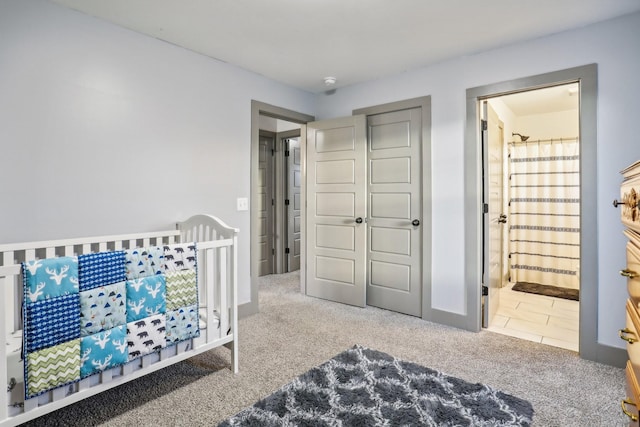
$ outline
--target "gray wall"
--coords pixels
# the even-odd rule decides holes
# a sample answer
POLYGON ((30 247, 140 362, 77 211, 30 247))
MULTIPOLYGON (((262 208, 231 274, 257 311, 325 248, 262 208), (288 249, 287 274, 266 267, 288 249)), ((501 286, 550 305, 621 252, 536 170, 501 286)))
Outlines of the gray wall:
POLYGON ((178 47, 129 31, 45 1, 1 0, 0 8, 0 185, 2 197, 0 213, 0 243, 168 229, 194 213, 212 213, 241 230, 239 248, 239 299, 241 303, 249 301, 249 212, 236 212, 236 198, 250 196, 251 98, 305 113, 313 113, 314 96, 178 47))
POLYGON ((625 324, 624 307, 626 296, 625 280, 617 273, 624 264, 625 243, 618 211, 611 206, 611 201, 619 196, 620 170, 640 157, 640 139, 635 133, 635 125, 640 117, 640 54, 640 13, 625 17, 437 64, 423 69, 337 90, 334 94, 320 96, 315 115, 320 119, 349 115, 353 109, 425 95, 432 95, 432 204, 433 208, 432 307, 452 313, 466 314, 463 249, 464 239, 464 167, 465 89, 593 63, 598 63, 598 154, 597 169, 598 187, 593 189, 598 194, 599 292, 598 316, 598 343, 622 348, 623 344, 616 332, 625 324))
POLYGON ((618 194, 619 170, 640 157, 640 145, 634 126, 640 117, 640 13, 634 15, 430 66, 422 69, 316 96, 154 39, 149 38, 41 0, 1 0, 0 7, 0 180, 2 199, 0 214, 0 239, 1 243, 162 229, 194 213, 211 212, 240 229, 240 303, 249 300, 249 212, 235 212, 235 197, 250 197, 250 99, 325 118, 349 115, 353 109, 427 95, 432 97, 433 248, 432 303, 436 309, 462 314, 465 306, 463 243, 465 89, 591 63, 598 63, 599 82, 598 113, 598 197, 599 281, 598 338, 604 344, 622 347, 616 332, 624 323, 625 282, 617 273, 623 264, 625 243, 618 215, 610 203, 618 194))

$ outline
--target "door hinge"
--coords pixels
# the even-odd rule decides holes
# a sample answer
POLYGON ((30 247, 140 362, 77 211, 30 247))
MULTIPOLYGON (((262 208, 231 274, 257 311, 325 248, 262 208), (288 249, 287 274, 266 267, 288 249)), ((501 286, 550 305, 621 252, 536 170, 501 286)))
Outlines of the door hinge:
POLYGON ((272 255, 275 255, 275 248, 272 248, 272 255))
POLYGON ((285 157, 289 157, 290 156, 290 152, 291 151, 287 150, 285 152, 285 157))
POLYGON ((285 254, 289 254, 290 253, 290 249, 288 248, 289 247, 285 248, 285 254))
POLYGON ((275 150, 273 149, 271 149, 271 155, 274 156, 275 154, 275 150))
POLYGON ((273 198, 272 200, 272 206, 276 205, 275 204, 275 202, 273 198))
POLYGON ((487 120, 481 120, 481 129, 482 131, 486 131, 488 127, 488 123, 487 120))
POLYGON ((486 286, 482 286, 482 296, 488 296, 488 287, 486 286))
POLYGON ((483 203, 483 213, 485 213, 485 214, 489 212, 489 207, 487 203, 483 203))
POLYGON ((290 203, 289 199, 285 199, 285 205, 287 205, 287 207, 290 203))

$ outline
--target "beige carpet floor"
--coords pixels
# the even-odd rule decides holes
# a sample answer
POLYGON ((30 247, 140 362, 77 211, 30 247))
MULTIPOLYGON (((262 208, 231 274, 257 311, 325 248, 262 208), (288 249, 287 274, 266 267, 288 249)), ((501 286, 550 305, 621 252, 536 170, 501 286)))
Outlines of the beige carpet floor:
POLYGON ((489 332, 472 333, 371 307, 363 309, 311 298, 300 294, 297 272, 280 276, 268 276, 261 280, 259 293, 260 313, 241 320, 239 329, 240 373, 235 375, 228 370, 230 352, 224 348, 214 350, 35 420, 28 425, 75 426, 82 425, 129 426, 213 426, 276 390, 302 373, 356 344, 385 352, 399 358, 417 363, 472 382, 479 382, 530 401, 534 408, 534 426, 626 426, 627 420, 620 410, 620 401, 624 396, 624 370, 580 359, 576 353, 489 332))

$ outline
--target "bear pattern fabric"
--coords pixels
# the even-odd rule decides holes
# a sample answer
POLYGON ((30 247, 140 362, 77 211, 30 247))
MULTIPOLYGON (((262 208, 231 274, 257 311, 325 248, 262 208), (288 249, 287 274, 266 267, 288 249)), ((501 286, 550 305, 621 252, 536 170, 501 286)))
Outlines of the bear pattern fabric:
POLYGON ((133 359, 163 348, 167 346, 166 333, 166 315, 160 314, 135 321, 127 324, 127 340, 129 356, 129 360, 133 359))
POLYGON ((185 243, 82 255, 75 257, 59 257, 21 263, 24 282, 23 309, 23 349, 25 376, 25 395, 27 399, 94 374, 123 364, 183 340, 199 336, 196 243, 185 243), (165 253, 169 258, 169 267, 165 262, 165 253))
POLYGON ((193 242, 188 244, 179 244, 167 245, 163 247, 164 253, 164 264, 166 272, 173 272, 185 270, 195 270, 196 262, 196 246, 193 242))

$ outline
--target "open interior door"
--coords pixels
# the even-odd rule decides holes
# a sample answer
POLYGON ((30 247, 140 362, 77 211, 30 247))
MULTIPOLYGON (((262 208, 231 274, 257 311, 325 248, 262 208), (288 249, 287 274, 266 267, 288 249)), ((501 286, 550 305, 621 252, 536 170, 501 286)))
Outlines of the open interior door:
POLYGON ((362 307, 366 305, 366 214, 367 210, 366 189, 366 116, 360 115, 307 123, 306 166, 307 203, 306 216, 306 293, 311 296, 362 307))
POLYGON ((482 133, 483 149, 483 187, 483 202, 485 206, 483 227, 484 243, 483 257, 484 261, 483 276, 484 280, 483 287, 483 327, 489 327, 499 305, 500 290, 502 285, 502 277, 503 225, 506 221, 506 216, 502 214, 503 206, 503 128, 497 114, 488 102, 483 101, 483 115, 485 122, 482 133))

